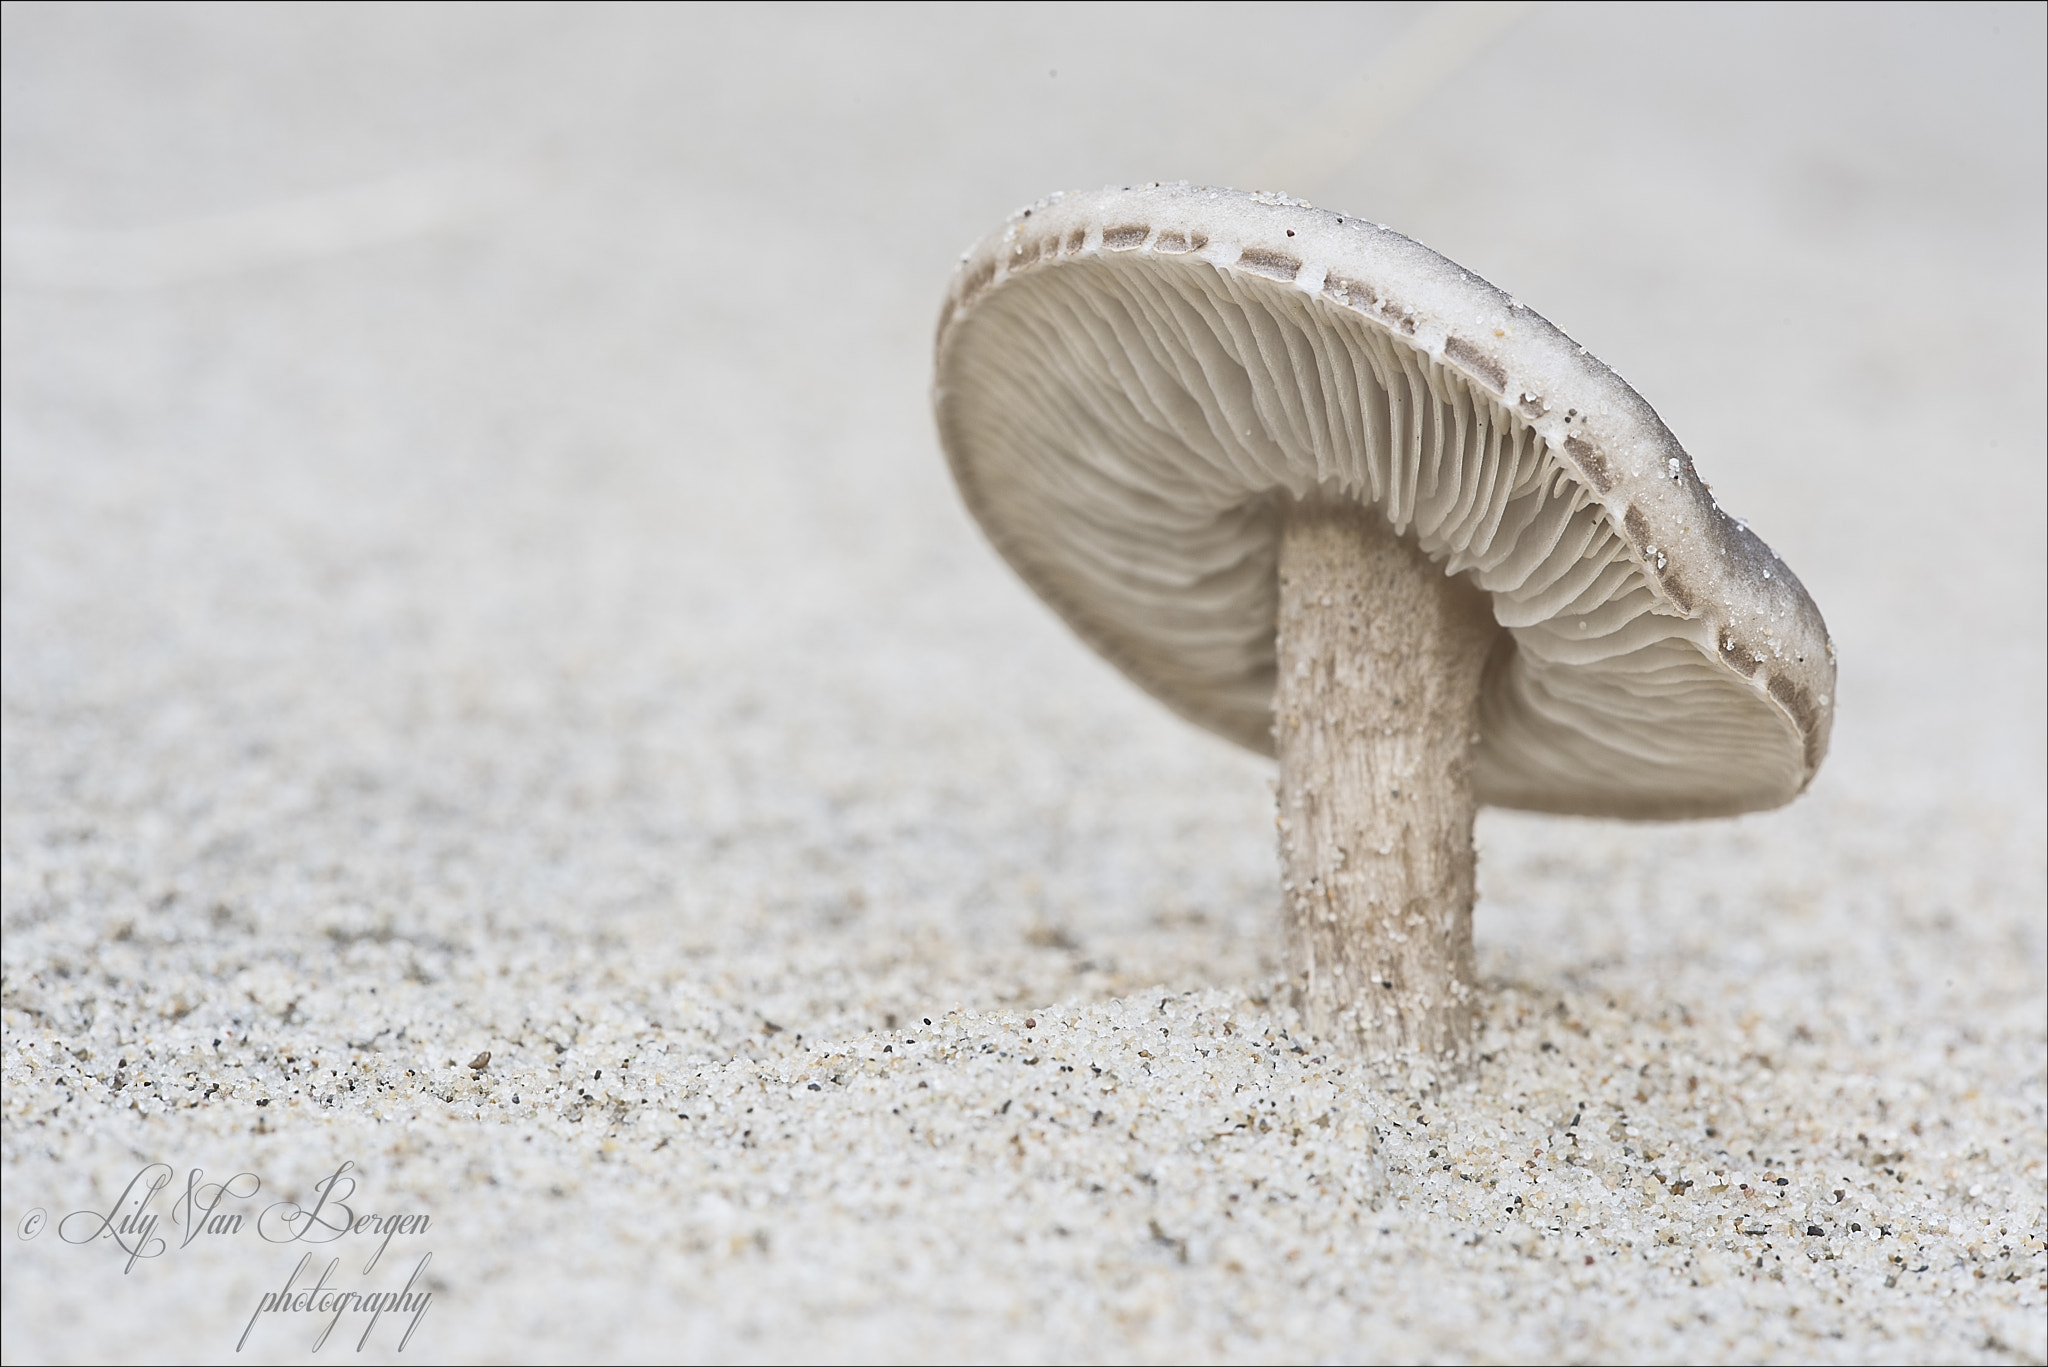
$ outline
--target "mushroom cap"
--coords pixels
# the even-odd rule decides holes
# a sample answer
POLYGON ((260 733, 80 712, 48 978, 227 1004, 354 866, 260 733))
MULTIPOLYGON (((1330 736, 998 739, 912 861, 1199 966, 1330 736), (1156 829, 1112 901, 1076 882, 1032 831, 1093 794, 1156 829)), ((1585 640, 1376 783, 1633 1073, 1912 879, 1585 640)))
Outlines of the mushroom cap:
POLYGON ((1501 631, 1482 683, 1473 779, 1479 801, 1531 810, 1638 818, 1701 817, 1777 807, 1803 791, 1825 755, 1833 714, 1835 658, 1822 617, 1796 577, 1748 527, 1724 514, 1657 413, 1618 376, 1547 321, 1486 282, 1395 231, 1274 194, 1161 184, 1054 196, 1022 210, 961 258, 938 323, 934 399, 941 441, 966 504, 998 551, 1086 642, 1187 720, 1271 755, 1278 545, 1286 501, 1312 495, 1353 498, 1417 541, 1430 560, 1488 592, 1501 631))

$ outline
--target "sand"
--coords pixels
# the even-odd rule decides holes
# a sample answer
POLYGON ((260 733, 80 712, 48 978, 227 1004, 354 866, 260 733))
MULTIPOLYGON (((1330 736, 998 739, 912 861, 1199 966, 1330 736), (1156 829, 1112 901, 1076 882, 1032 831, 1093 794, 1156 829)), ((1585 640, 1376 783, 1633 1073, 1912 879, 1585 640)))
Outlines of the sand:
POLYGON ((8 8, 5 37, 4 481, 0 509, 4 970, 4 1357, 13 1361, 279 1361, 342 1353, 403 1360, 1720 1360, 2040 1362, 2048 1358, 2048 797, 2044 797, 2044 38, 2040 8, 1781 12, 1551 7, 1459 26, 1409 9, 1154 12, 161 9, 8 8), (1374 1090, 1302 1030, 1281 980, 1269 766, 1170 718, 1071 638, 984 546, 950 489, 928 420, 929 332, 954 254, 1013 206, 1054 188, 1167 177, 1249 184, 1284 162, 1298 194, 1399 226, 1514 292, 1605 357, 1657 405, 1717 489, 1806 579, 1841 648, 1836 747, 1810 794, 1783 812, 1669 827, 1484 813, 1479 827, 1485 1060, 1471 1080, 1427 1096, 1374 1090), (1434 85, 1373 94, 1426 37, 1434 85), (300 1308, 314 1286, 394 1303, 300 1308), (1364 120, 1347 152, 1322 109, 1364 120))

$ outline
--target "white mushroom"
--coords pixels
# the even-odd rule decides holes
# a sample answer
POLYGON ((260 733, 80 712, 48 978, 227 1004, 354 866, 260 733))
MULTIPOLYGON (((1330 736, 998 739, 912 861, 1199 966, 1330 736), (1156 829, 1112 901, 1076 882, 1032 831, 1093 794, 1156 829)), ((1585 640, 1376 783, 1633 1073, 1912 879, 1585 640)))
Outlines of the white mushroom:
POLYGON ((1821 616, 1794 575, 1744 526, 1724 516, 1655 412, 1614 373, 1518 301, 1394 231, 1271 194, 1159 184, 1053 197, 1022 211, 962 259, 938 324, 935 400, 940 435, 964 499, 997 549, 1087 642, 1183 717, 1279 760, 1282 884, 1305 1008, 1318 1032, 1373 1060, 1456 1060, 1473 1029, 1472 820, 1476 803, 1634 819, 1700 817, 1776 807, 1803 791, 1824 756, 1832 717, 1834 657, 1821 616))

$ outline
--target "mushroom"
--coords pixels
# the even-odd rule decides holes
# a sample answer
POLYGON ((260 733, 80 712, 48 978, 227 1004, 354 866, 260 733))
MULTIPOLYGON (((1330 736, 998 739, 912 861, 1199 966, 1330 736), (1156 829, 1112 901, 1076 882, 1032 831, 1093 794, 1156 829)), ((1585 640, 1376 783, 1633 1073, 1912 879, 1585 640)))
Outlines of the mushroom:
POLYGON ((996 549, 1086 642, 1182 717, 1276 760, 1282 890, 1300 1004, 1317 1034, 1394 1075, 1454 1071, 1471 1052, 1477 1004, 1471 925, 1476 804, 1631 819, 1701 818, 1778 807, 1804 790, 1825 755, 1833 713, 1834 654, 1821 615, 1795 576, 1744 524, 1725 515, 1657 413, 1609 368, 1514 298, 1397 232, 1276 194, 1159 184, 1055 196, 1024 209, 962 257, 938 321, 934 401, 940 438, 964 501, 996 549))

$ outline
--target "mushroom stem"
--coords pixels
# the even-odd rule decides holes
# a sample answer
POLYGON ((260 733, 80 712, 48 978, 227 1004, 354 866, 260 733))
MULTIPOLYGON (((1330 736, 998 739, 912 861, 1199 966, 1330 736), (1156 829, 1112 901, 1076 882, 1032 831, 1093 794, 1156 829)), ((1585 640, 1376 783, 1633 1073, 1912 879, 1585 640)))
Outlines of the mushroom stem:
POLYGON ((1378 515, 1354 504, 1312 499, 1289 506, 1280 545, 1275 738, 1280 770, 1278 828, 1287 918, 1305 1014, 1318 1035, 1392 1073, 1433 1073, 1468 1056, 1476 1012, 1472 919, 1474 875, 1472 760, 1481 676, 1498 630, 1483 592, 1445 572, 1378 515))

